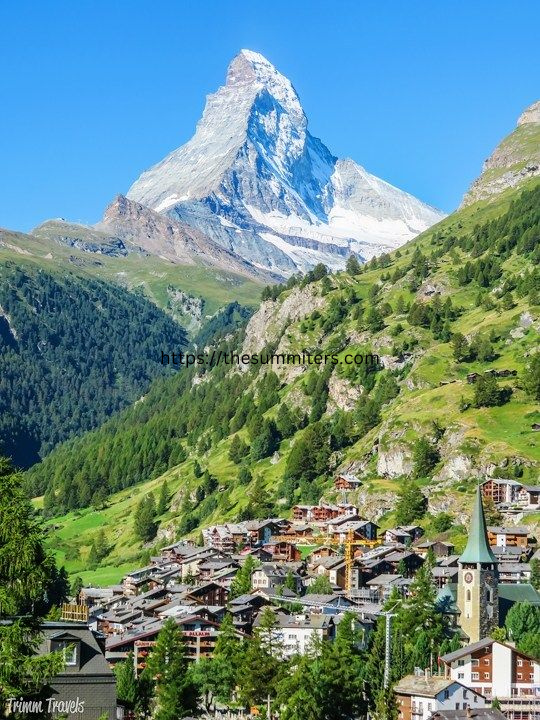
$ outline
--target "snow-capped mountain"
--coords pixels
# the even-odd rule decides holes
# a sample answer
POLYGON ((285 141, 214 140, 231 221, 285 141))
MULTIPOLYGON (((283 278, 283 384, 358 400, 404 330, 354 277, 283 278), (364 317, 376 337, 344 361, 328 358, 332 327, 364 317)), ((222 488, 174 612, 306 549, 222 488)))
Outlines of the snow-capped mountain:
POLYGON ((141 175, 126 194, 128 198, 198 229, 219 244, 254 264, 285 275, 308 268, 321 261, 333 268, 341 267, 351 252, 365 259, 399 246, 444 217, 442 213, 370 174, 350 159, 338 160, 321 141, 309 134, 307 119, 292 83, 260 54, 243 49, 230 63, 225 85, 207 99, 205 110, 192 139, 141 175))

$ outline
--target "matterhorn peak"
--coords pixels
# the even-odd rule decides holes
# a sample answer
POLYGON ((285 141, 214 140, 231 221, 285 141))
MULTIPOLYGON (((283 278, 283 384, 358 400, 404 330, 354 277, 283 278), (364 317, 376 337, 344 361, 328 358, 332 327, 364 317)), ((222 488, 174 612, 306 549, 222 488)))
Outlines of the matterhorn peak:
POLYGON ((286 276, 298 270, 305 270, 320 262, 334 268, 341 268, 352 251, 364 260, 397 247, 442 218, 442 214, 408 194, 371 175, 351 160, 339 162, 322 142, 309 133, 307 119, 291 81, 260 53, 244 49, 235 56, 228 67, 225 85, 209 96, 201 119, 191 140, 141 175, 126 194, 128 198, 201 231, 217 243, 255 265, 286 276))

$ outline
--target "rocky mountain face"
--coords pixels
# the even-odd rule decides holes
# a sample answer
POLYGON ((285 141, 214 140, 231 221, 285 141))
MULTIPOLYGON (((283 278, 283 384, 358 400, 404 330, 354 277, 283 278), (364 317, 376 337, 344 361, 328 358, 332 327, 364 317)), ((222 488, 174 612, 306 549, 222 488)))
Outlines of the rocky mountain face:
POLYGON ((540 175, 540 100, 527 107, 518 120, 516 129, 497 146, 491 155, 484 163, 481 175, 475 180, 464 197, 462 207, 481 200, 488 200, 509 188, 517 187, 532 177, 540 175))
POLYGON ((102 221, 93 226, 79 224, 57 219, 46 221, 31 232, 34 237, 51 242, 57 242, 85 252, 117 257, 133 253, 157 256, 177 264, 206 266, 234 272, 260 282, 272 282, 280 277, 253 265, 213 241, 198 230, 180 221, 158 213, 139 203, 130 200, 119 194, 106 209, 102 221))
POLYGON ((307 119, 292 83, 261 55, 244 49, 230 63, 225 85, 208 97, 204 112, 192 139, 141 175, 126 194, 129 199, 201 231, 213 241, 253 264, 285 276, 321 262, 333 268, 341 268, 351 251, 365 260, 401 245, 442 218, 443 214, 404 192, 375 177, 350 159, 338 160, 321 141, 309 133, 307 119))

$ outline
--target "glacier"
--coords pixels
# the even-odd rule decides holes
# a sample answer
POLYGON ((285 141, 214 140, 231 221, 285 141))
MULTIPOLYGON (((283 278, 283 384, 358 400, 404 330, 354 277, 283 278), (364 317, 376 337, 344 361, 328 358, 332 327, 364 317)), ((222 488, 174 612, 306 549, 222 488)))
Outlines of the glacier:
POLYGON ((398 247, 443 218, 444 214, 407 193, 372 175, 352 160, 336 158, 323 142, 309 133, 307 119, 292 83, 259 53, 243 49, 229 64, 225 85, 209 96, 193 137, 139 177, 127 192, 128 198, 201 231, 216 243, 256 266, 284 276, 309 269, 320 261, 333 269, 341 269, 352 252, 363 261, 398 247))

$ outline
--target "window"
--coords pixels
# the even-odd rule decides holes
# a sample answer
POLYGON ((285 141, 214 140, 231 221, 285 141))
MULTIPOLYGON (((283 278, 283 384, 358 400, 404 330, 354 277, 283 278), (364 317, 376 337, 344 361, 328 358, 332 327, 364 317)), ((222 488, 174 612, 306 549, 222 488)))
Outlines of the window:
POLYGON ((445 690, 444 693, 444 698, 445 700, 449 698, 449 690, 445 690))
POLYGON ((464 679, 464 673, 458 673, 457 678, 458 676, 458 680, 460 679, 464 679))
POLYGON ((468 694, 467 690, 464 690, 463 693, 463 697, 465 700, 468 696, 468 694))
POLYGON ((523 660, 520 658, 518 658, 517 661, 517 665, 518 667, 522 667, 523 665, 523 660))
POLYGON ((472 680, 479 680, 479 673, 477 672, 472 672, 472 680))
POLYGON ((479 665, 479 660, 477 659, 472 659, 472 666, 475 667, 479 665))
POLYGON ((490 677, 489 673, 487 672, 485 672, 484 675, 484 679, 489 679, 490 677))
POLYGON ((487 666, 491 665, 490 664, 490 660, 489 658, 485 658, 484 660, 484 664, 487 666))
POLYGON ((520 680, 522 679, 522 673, 517 673, 517 679, 520 680))
POLYGON ((465 666, 464 665, 464 660, 458 660, 458 663, 457 663, 459 667, 465 666))
POLYGON ((530 673, 529 675, 529 679, 530 681, 534 681, 534 673, 530 673))
POLYGON ((51 643, 51 651, 61 651, 63 655, 66 666, 77 666, 78 662, 78 643, 72 643, 65 641, 59 641, 51 643))

